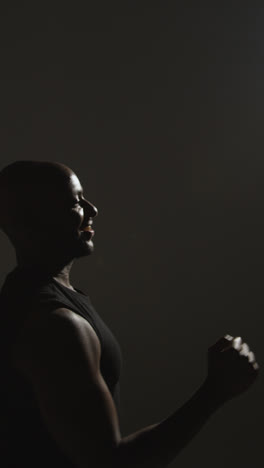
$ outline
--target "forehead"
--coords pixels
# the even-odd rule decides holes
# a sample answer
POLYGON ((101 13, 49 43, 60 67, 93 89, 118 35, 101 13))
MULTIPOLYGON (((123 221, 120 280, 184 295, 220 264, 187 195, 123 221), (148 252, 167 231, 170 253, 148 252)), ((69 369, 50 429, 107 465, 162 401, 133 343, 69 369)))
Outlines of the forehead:
MULTIPOLYGON (((36 201, 42 204, 47 208, 59 206, 62 206, 67 200, 71 200, 78 195, 83 192, 82 186, 77 176, 71 171, 66 172, 64 171, 59 174, 55 174, 54 177, 49 178, 44 181, 36 187, 36 201)), ((32 188, 30 191, 32 195, 32 188)))
POLYGON ((71 188, 75 195, 83 191, 83 188, 76 174, 72 173, 70 176, 69 180, 69 184, 71 188))

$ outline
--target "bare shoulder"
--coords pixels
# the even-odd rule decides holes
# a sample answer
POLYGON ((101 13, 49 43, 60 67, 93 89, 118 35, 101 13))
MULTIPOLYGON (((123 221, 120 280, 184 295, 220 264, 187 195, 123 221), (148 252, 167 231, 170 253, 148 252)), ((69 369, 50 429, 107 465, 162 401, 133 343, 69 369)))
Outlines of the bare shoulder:
POLYGON ((72 353, 74 353, 74 344, 77 343, 82 350, 89 355, 95 366, 99 364, 101 353, 101 346, 98 337, 93 328, 88 321, 70 309, 62 307, 51 309, 45 307, 41 307, 33 313, 25 323, 18 336, 13 352, 13 356, 16 362, 20 365, 33 359, 34 355, 39 357, 43 354, 47 355, 57 353, 63 349, 71 348, 72 353))
POLYGON ((36 397, 43 420, 60 447, 78 467, 95 466, 108 466, 109 460, 113 455, 113 447, 117 446, 121 438, 118 417, 113 399, 108 387, 100 371, 100 342, 94 330, 88 322, 70 309, 64 308, 58 308, 53 310, 37 312, 27 323, 21 332, 16 350, 16 365, 31 385, 36 397))

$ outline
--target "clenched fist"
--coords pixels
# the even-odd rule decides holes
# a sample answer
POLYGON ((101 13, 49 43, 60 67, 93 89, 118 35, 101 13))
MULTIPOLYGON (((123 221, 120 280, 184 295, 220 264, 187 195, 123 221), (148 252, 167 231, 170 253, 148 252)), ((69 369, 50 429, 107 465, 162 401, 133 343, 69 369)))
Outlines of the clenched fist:
POLYGON ((210 392, 210 395, 217 405, 220 405, 244 392, 251 386, 258 376, 259 370, 259 366, 256 361, 254 353, 250 349, 247 343, 243 342, 242 337, 233 337, 228 334, 221 338, 213 345, 208 350, 208 375, 205 383, 210 392))

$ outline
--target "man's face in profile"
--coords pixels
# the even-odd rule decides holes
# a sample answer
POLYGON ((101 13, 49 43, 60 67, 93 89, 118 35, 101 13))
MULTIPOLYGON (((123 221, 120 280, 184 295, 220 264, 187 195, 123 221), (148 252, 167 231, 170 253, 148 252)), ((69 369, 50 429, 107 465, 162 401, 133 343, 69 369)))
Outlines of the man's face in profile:
POLYGON ((25 196, 23 214, 20 226, 14 228, 24 230, 24 240, 27 245, 27 250, 31 249, 44 252, 47 251, 53 251, 54 255, 59 252, 64 252, 76 258, 90 254, 94 251, 93 234, 88 232, 83 232, 82 229, 98 214, 98 210, 84 196, 83 189, 77 176, 68 168, 63 170, 64 177, 47 179, 40 184, 35 184, 33 179, 31 186, 25 196), (30 240, 30 245, 28 245, 28 240, 30 240))

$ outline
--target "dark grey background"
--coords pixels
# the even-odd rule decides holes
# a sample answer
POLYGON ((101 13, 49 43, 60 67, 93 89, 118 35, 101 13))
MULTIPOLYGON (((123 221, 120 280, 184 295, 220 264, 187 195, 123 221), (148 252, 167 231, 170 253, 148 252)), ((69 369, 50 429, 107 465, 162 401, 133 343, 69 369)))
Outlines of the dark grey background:
MULTIPOLYGON (((253 348, 260 366, 264 360, 263 335, 263 270, 264 266, 263 233, 264 171, 263 150, 264 8, 228 7, 180 7, 177 2, 110 2, 57 4, 36 2, 30 6, 2 10, 0 22, 1 82, 1 168, 18 159, 44 159, 62 162, 74 170, 84 187, 86 196, 100 211, 95 223, 94 254, 77 261, 72 270, 71 283, 87 292, 95 307, 119 340, 123 352, 121 429, 123 436, 165 418, 189 398, 206 377, 206 349, 224 333, 241 336, 253 348)), ((263 466, 263 376, 260 372, 259 380, 249 391, 224 407, 211 419, 194 440, 177 458, 172 465, 178 468, 197 466, 220 468, 263 466)), ((1 282, 15 264, 15 254, 6 237, 1 232, 1 282)))

